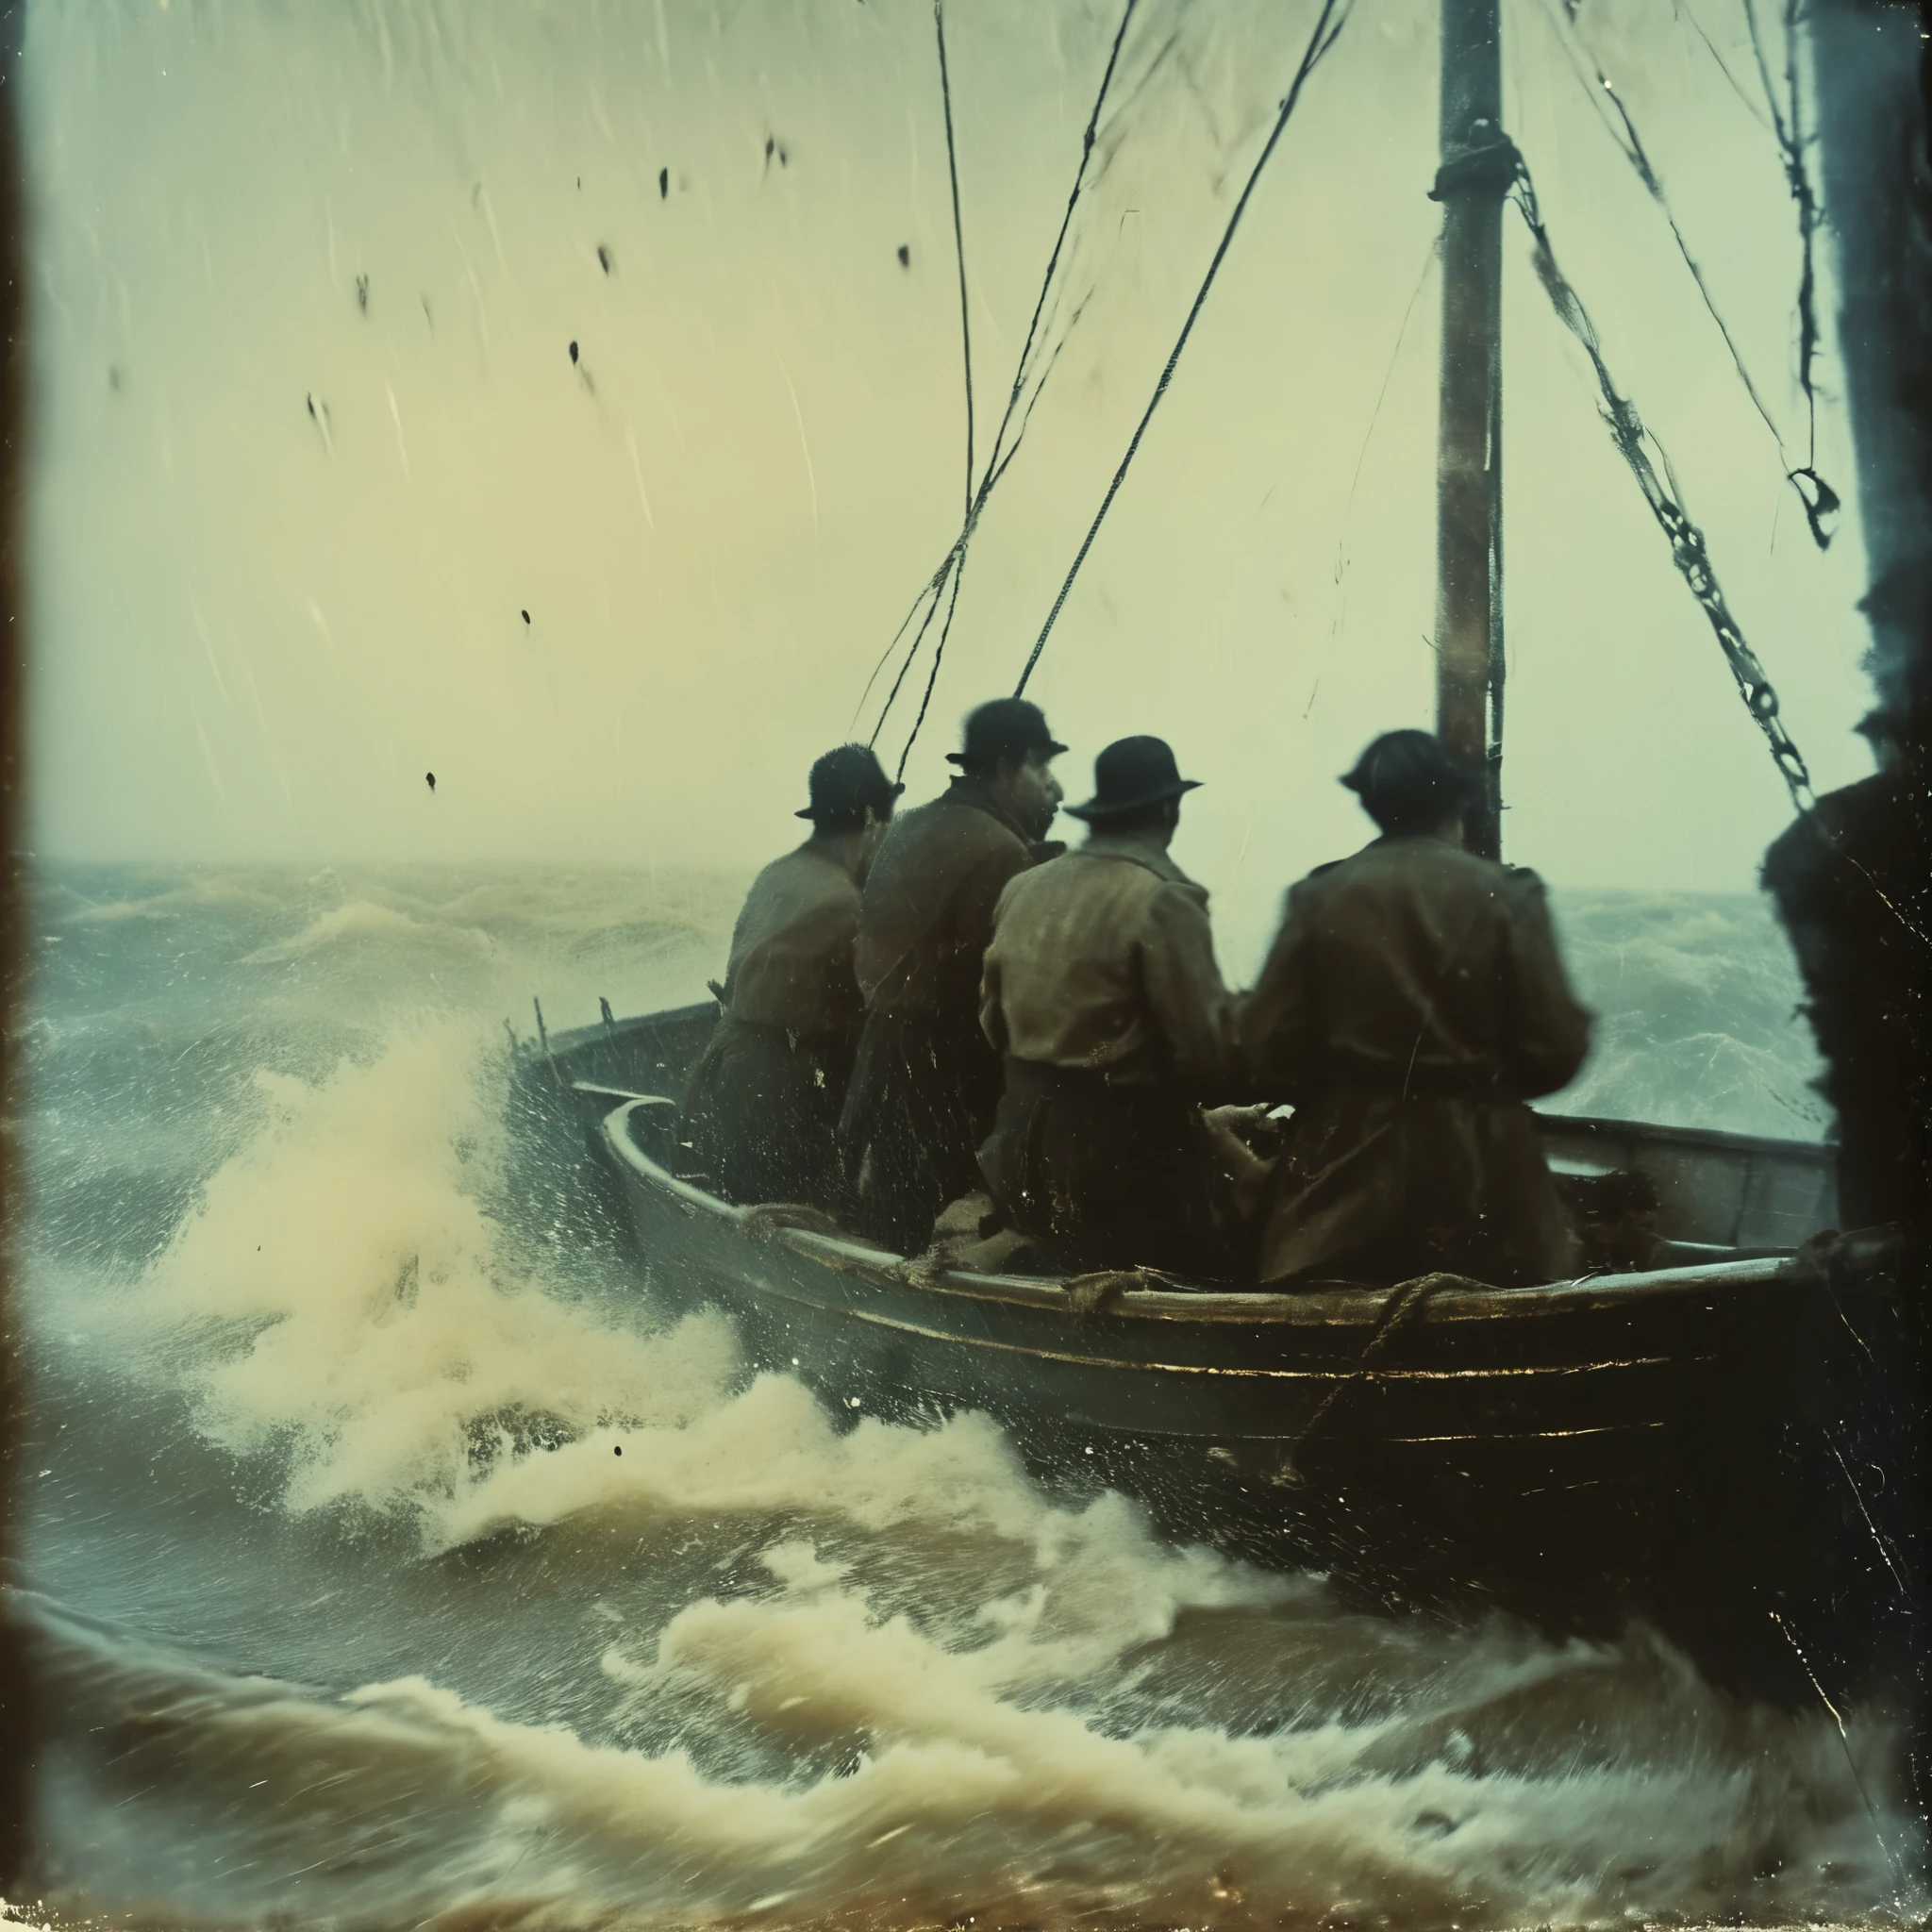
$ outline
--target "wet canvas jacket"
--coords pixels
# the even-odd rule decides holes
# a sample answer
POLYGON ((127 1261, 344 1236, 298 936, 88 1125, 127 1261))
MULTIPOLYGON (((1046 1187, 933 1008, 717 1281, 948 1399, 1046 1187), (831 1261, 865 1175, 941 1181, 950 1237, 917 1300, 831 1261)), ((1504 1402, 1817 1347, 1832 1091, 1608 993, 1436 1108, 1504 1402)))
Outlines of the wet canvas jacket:
POLYGON ((1036 857, 1024 831, 979 779, 961 776, 939 798, 894 820, 874 861, 861 900, 855 959, 867 1010, 839 1130, 852 1184, 855 1220, 861 1232, 901 1253, 921 1251, 941 1207, 980 1185, 974 1152, 989 1129, 1000 1094, 1001 1063, 979 1031, 979 975, 996 903, 1007 882, 1036 857))
POLYGON ((1441 1267, 1497 1281, 1558 1278, 1572 1270, 1574 1241, 1524 1102, 1567 1084, 1588 1053, 1590 1016, 1574 998, 1562 967, 1539 879, 1429 837, 1380 839, 1351 858, 1320 869, 1291 890, 1282 927, 1241 1018, 1241 1042, 1250 1079, 1297 1108, 1263 1237, 1262 1278, 1303 1274, 1374 1253, 1398 1271, 1441 1267))
POLYGON ((859 1232, 905 1255, 924 1249, 939 1208, 980 1184, 974 1155, 999 1104, 999 1057, 979 1033, 979 969, 993 925, 993 909, 1008 880, 1034 861, 1034 845, 980 778, 957 778, 939 798, 891 820, 860 899, 855 961, 867 1012, 839 1126, 859 1232))
POLYGON ((844 863, 809 841, 764 868, 754 882, 734 929, 724 985, 725 1008, 735 1020, 805 1035, 856 1034, 863 1009, 853 964, 860 899, 859 889, 844 863))
POLYGON ((941 797, 894 818, 874 859, 859 908, 855 963, 868 1010, 935 1015, 976 1011, 981 965, 1000 893, 1009 879, 1032 862, 1033 849, 1026 834, 981 780, 958 776, 941 797))
POLYGON ((1094 835, 1082 846, 1012 879, 1000 898, 982 975, 980 1019, 986 1037, 1002 1055, 1044 1065, 1104 1072, 1115 1085, 1178 1084, 1191 1093, 1210 1093, 1228 1083, 1235 1055, 1234 1005, 1215 962, 1206 891, 1189 879, 1158 847, 1126 836, 1094 835))
POLYGON ((860 893, 851 873, 841 859, 812 841, 764 868, 751 889, 733 932, 721 1019, 687 1086, 679 1135, 708 1185, 736 1202, 806 1202, 833 1210, 842 1198, 842 1174, 834 1134, 863 1009, 851 958, 860 893))

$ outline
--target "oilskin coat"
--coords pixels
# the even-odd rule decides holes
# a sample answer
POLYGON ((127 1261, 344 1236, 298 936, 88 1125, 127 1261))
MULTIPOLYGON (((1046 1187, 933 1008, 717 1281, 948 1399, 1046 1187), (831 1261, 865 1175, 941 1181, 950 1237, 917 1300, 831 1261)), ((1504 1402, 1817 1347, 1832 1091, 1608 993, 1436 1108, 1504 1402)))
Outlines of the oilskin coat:
POLYGON ((1006 1081, 993 1132, 981 1149, 980 1165, 1007 1224, 1038 1240, 1057 1265, 1072 1270, 1147 1266, 1192 1273, 1224 1274, 1231 1258, 1232 1213, 1208 1151, 1196 1102, 1224 1096, 1235 1066, 1235 1007, 1215 962, 1206 891, 1186 877, 1157 843, 1101 832, 1078 849, 1014 878, 1000 898, 983 974, 980 1016, 986 1038, 1006 1057, 1006 1081))
POLYGON ((1505 868, 1435 837, 1390 837, 1311 874, 1290 891, 1283 924, 1241 1019, 1241 1047, 1253 1081, 1296 1108, 1262 1230, 1261 1276, 1394 1280, 1439 1269, 1501 1284, 1560 1278, 1574 1271, 1574 1239, 1524 1101, 1560 1088, 1577 1073, 1588 1050, 1591 1017, 1573 995, 1561 964, 1540 881, 1530 872, 1505 868))
POLYGON ((874 860, 859 906, 855 960, 866 1013, 839 1130, 852 1192, 852 1216, 862 1233, 902 1254, 923 1251, 943 1205, 980 1187, 974 1151, 990 1128, 1001 1089, 1000 1059, 978 1029, 978 994, 982 962, 1000 892, 1036 856, 1026 831, 981 779, 962 775, 936 800, 895 817, 874 860))
POLYGON ((734 929, 719 1024, 690 1078, 679 1134, 715 1191, 735 1202, 808 1203, 835 1212, 842 1205, 843 1184, 835 1134, 863 1010, 853 960, 860 891, 848 860, 816 837, 762 870, 751 889, 734 929))

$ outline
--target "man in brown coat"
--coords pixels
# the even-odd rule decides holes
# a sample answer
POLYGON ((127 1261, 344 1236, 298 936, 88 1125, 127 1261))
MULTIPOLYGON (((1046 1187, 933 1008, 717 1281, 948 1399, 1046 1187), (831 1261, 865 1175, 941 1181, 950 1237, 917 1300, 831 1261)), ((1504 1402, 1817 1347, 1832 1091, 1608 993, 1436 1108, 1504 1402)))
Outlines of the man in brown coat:
POLYGON ((807 842, 764 868, 754 883, 736 924, 722 994, 722 1017, 687 1087, 680 1131, 714 1191, 737 1202, 803 1202, 835 1211, 842 1203, 842 1172, 834 1137, 863 1011, 852 958, 862 886, 898 793, 868 747, 845 744, 823 756, 810 769, 808 807, 797 814, 814 827, 807 842))
POLYGON ((943 795, 895 819, 874 864, 860 903, 855 960, 866 1015, 840 1126, 859 1230, 899 1253, 921 1252, 944 1204, 980 1187, 974 1150, 989 1130, 1000 1091, 1000 1060, 978 1028, 979 981, 995 904, 1008 880, 1035 860, 1063 794, 1048 765, 1060 750, 1038 707, 1020 699, 1002 699, 978 707, 966 721, 962 752, 947 756, 962 769, 943 795))
POLYGON ((1441 1269, 1504 1285, 1564 1277, 1574 1271, 1575 1239, 1544 1161, 1525 1100, 1560 1089, 1578 1072, 1588 1049, 1591 1017, 1571 993, 1537 877, 1466 853, 1460 824, 1482 779, 1425 732, 1399 730, 1375 740, 1347 778, 1383 835, 1353 858, 1320 868, 1290 891, 1284 923, 1241 1018, 1241 1038, 1251 1079, 1296 1106, 1262 1232, 1261 1276, 1393 1281, 1441 1269))
POLYGON ((1073 1270, 1146 1266, 1200 1273, 1224 1272, 1231 1256, 1232 1210, 1216 1180, 1197 1103, 1224 1097, 1235 1065, 1235 1008, 1215 961, 1206 894, 1167 856, 1187 790, 1168 744, 1153 736, 1115 741, 1096 759, 1094 799, 1068 809, 1092 827, 1086 844, 1014 878, 1001 894, 983 974, 980 1017, 987 1039, 1005 1055, 1005 1092, 979 1162, 1007 1224, 1037 1240, 1056 1264, 1073 1270))

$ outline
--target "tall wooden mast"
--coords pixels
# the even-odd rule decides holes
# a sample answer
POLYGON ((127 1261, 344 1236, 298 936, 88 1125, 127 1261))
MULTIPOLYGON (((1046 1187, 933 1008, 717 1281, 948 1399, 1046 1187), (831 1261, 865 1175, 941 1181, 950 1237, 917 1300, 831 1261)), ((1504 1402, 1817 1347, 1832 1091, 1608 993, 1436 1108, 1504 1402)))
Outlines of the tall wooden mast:
POLYGON ((1441 165, 1434 194, 1444 205, 1441 250, 1443 298, 1438 475, 1437 731, 1447 745, 1487 766, 1487 803, 1466 827, 1469 848, 1491 858, 1500 853, 1500 773, 1504 658, 1502 586, 1500 293, 1502 201, 1511 179, 1514 153, 1502 135, 1499 0, 1441 0, 1441 165))

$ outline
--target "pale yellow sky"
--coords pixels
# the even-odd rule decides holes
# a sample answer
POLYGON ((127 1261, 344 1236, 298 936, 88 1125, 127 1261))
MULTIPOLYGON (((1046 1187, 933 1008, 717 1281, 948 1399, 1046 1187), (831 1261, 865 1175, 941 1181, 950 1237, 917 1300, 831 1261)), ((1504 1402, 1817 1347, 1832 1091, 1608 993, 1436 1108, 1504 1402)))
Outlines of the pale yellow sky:
MULTIPOLYGON (((958 313, 931 10, 922 0, 582 4, 48 0, 31 9, 27 45, 39 416, 33 499, 33 843, 57 857, 537 858, 751 863, 791 838, 806 764, 847 733, 865 674, 957 525, 963 457, 958 313)), ((1425 0, 1361 0, 1265 177, 1177 378, 1036 678, 1083 795, 1094 750, 1122 731, 1159 730, 1201 778, 1177 851, 1237 926, 1260 928, 1287 879, 1357 841, 1362 824, 1334 780, 1373 730, 1430 716, 1437 279, 1431 274, 1393 354, 1433 234, 1435 15, 1425 0)), ((1506 305, 1510 855, 1562 882, 1740 889, 1787 814, 1778 782, 1534 280, 1511 217, 1506 305)), ((1123 72, 1133 82, 1172 32, 1179 41, 1109 127, 1108 164, 1077 226, 1062 315, 1089 298, 1016 464, 981 529, 910 790, 936 790, 963 709, 1010 686, 1160 364, 1314 14, 1314 2, 1143 0, 1123 72)), ((1507 0, 1506 110, 1618 375, 1671 447, 1726 586, 1824 784, 1863 774, 1857 526, 1820 558, 1660 220, 1611 146, 1556 41, 1559 0, 1507 0)), ((1079 0, 956 0, 948 10, 983 452, 1001 406, 1117 11, 1079 0)), ((1774 149, 1670 0, 1584 1, 1579 23, 1636 113, 1739 341, 1795 447, 1795 232, 1774 149)), ((1707 0, 1699 17, 1744 80, 1738 10, 1707 0)), ((1827 397, 1819 462, 1848 490, 1845 428, 1827 397)))

